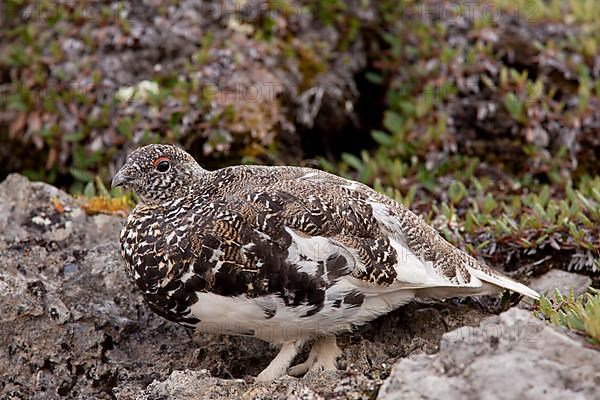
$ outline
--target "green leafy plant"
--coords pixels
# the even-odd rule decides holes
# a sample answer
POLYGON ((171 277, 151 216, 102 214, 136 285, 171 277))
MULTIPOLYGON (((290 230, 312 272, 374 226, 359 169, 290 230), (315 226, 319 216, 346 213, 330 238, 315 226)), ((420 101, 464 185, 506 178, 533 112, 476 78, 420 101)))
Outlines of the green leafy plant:
POLYGON ((572 289, 568 295, 561 294, 559 290, 555 289, 551 297, 542 296, 539 303, 539 309, 533 312, 537 317, 554 325, 561 326, 586 337, 587 341, 592 345, 600 348, 600 290, 591 287, 588 292, 581 296, 575 298, 572 289))

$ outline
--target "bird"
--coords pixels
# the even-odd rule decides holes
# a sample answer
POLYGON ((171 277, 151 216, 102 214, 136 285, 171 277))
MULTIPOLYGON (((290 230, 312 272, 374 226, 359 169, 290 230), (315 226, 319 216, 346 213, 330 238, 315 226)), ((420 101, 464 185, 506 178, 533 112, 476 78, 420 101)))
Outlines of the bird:
POLYGON ((201 167, 191 155, 175 145, 150 144, 133 150, 113 178, 112 187, 122 186, 135 192, 139 201, 124 223, 120 236, 120 250, 128 274, 151 309, 162 317, 200 332, 255 337, 280 347, 278 354, 257 377, 256 381, 269 381, 286 375, 299 376, 313 370, 336 370, 341 351, 336 343, 336 335, 354 329, 415 299, 433 299, 491 294, 507 289, 535 299, 540 297, 534 290, 496 271, 452 245, 408 208, 364 184, 323 171, 304 167, 240 165, 209 171, 201 167), (306 361, 291 367, 294 358, 310 342, 312 346, 306 361))

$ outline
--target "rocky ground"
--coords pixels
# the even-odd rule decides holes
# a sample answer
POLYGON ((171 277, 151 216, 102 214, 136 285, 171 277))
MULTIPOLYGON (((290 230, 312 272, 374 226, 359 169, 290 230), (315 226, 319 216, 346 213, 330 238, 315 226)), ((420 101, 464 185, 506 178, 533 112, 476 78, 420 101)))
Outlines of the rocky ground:
MULTIPOLYGON (((512 309, 491 319, 484 319, 503 310, 495 299, 476 301, 471 299, 408 305, 349 334, 339 337, 343 355, 340 360, 340 372, 314 374, 301 379, 287 378, 268 384, 253 383, 253 378, 277 352, 264 343, 248 338, 195 335, 154 315, 144 304, 126 277, 117 248, 117 239, 123 218, 106 215, 88 215, 79 207, 78 200, 47 184, 31 182, 13 173, 0 186, 0 312, 3 322, 0 326, 0 399, 93 398, 97 399, 288 398, 386 398, 480 398, 493 395, 500 388, 519 381, 513 388, 534 398, 560 397, 589 398, 600 381, 600 376, 593 366, 598 353, 585 347, 577 338, 571 338, 536 320, 529 311, 512 309), (516 321, 526 329, 514 336, 516 321)), ((536 287, 543 288, 566 282, 579 290, 589 284, 589 279, 554 272, 553 283, 542 277, 536 287)))
POLYGON ((571 338, 536 319, 528 312, 514 308, 504 313, 484 320, 478 328, 464 327, 443 335, 439 353, 431 356, 421 354, 400 360, 393 368, 391 376, 380 390, 378 399, 479 399, 483 398, 504 399, 588 399, 597 398, 600 374, 594 364, 599 352, 587 348, 575 338, 571 338))

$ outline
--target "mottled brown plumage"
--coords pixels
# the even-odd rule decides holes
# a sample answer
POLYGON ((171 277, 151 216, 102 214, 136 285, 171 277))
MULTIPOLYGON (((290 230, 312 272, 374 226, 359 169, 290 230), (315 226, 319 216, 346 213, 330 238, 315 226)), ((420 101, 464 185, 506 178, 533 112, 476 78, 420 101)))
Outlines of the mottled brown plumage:
POLYGON ((271 379, 284 373, 294 356, 306 340, 316 340, 308 361, 290 371, 299 375, 311 368, 334 368, 338 351, 334 340, 326 340, 339 332, 364 323, 417 297, 440 297, 489 293, 505 287, 535 298, 536 293, 485 266, 451 245, 413 213, 396 202, 364 185, 317 170, 293 167, 236 166, 212 172, 202 169, 187 153, 173 146, 149 145, 134 151, 113 180, 113 185, 123 184, 135 190, 141 200, 129 217, 121 234, 121 249, 129 272, 152 309, 166 318, 202 331, 248 335, 283 345, 281 353, 258 378, 271 379))

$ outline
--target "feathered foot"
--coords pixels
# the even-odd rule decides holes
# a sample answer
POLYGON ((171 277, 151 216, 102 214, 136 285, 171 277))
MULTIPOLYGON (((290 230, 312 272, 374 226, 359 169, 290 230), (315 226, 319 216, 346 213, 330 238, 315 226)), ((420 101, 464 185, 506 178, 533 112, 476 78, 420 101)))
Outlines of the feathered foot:
POLYGON ((284 343, 280 351, 267 367, 256 377, 256 381, 270 381, 278 378, 284 375, 286 371, 295 357, 302 348, 305 342, 304 338, 297 341, 288 343, 284 343))
POLYGON ((328 370, 335 371, 337 368, 337 364, 336 359, 341 355, 341 351, 337 345, 335 336, 326 336, 317 339, 314 343, 310 353, 306 361, 300 364, 294 366, 288 369, 288 374, 292 376, 301 376, 309 371, 322 370, 328 370))

